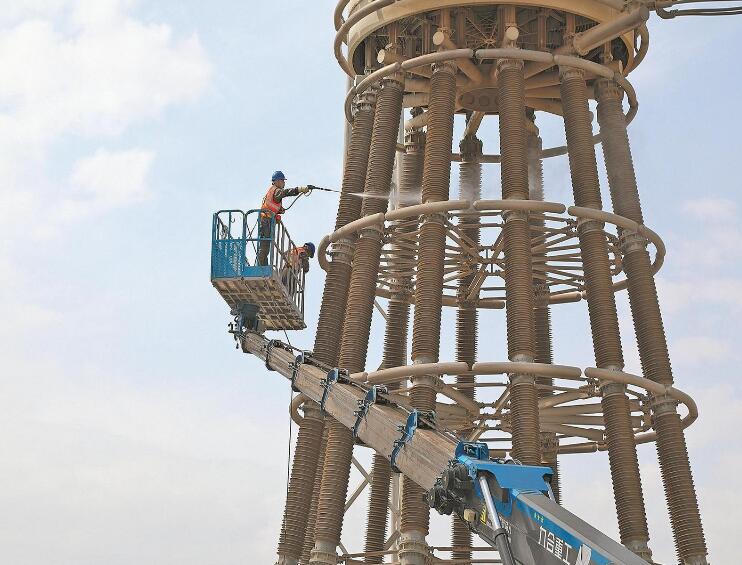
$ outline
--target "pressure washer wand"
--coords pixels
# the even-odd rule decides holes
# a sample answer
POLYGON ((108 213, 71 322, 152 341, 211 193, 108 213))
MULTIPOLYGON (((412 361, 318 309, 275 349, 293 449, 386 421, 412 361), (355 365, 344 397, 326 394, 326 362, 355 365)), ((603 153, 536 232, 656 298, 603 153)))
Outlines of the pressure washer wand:
POLYGON ((337 193, 341 193, 342 191, 334 189, 331 189, 314 186, 310 185, 309 188, 313 191, 315 190, 329 192, 337 193))
MULTIPOLYGON (((342 193, 342 191, 338 190, 319 187, 312 185, 307 185, 306 188, 308 188, 310 193, 316 190, 320 191, 338 193, 342 193)), ((296 196, 289 206, 284 209, 287 211, 298 201, 300 197, 306 194, 300 194, 296 196)), ((305 187, 300 187, 303 188, 305 187)))

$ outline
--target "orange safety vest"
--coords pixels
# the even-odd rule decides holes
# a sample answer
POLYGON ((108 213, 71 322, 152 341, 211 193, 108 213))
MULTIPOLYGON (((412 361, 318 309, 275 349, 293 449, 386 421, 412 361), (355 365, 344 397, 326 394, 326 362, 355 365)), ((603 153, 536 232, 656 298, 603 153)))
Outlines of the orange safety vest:
POLYGON ((296 268, 301 265, 301 254, 306 252, 305 247, 301 246, 302 247, 296 247, 291 250, 291 263, 292 267, 296 268))
MULTIPOLYGON (((277 187, 275 185, 271 184, 262 202, 261 209, 270 211, 274 216, 275 214, 276 221, 281 221, 281 213, 285 211, 282 205, 274 200, 274 194, 277 187)), ((266 212, 261 212, 261 218, 270 218, 272 215, 266 212)))

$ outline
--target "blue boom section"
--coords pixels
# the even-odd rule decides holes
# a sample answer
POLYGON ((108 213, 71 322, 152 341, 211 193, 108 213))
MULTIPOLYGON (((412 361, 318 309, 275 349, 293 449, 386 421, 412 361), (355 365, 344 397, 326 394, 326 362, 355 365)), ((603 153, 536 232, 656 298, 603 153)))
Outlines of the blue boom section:
POLYGON ((511 461, 490 460, 487 444, 477 442, 459 442, 455 454, 455 458, 434 488, 443 489, 447 494, 437 494, 438 510, 454 508, 483 539, 503 552, 501 546, 503 529, 507 534, 507 543, 515 563, 523 565, 647 565, 644 561, 626 548, 575 516, 554 501, 550 486, 552 471, 549 467, 521 465, 511 461), (495 510, 496 516, 490 516, 487 508, 495 510))

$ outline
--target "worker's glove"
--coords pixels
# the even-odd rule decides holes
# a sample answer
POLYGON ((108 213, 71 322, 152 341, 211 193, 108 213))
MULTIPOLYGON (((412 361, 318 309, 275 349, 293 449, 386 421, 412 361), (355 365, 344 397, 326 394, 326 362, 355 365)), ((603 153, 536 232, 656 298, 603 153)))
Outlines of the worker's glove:
POLYGON ((301 194, 306 194, 311 192, 311 190, 315 187, 309 186, 303 186, 298 188, 298 192, 301 194))

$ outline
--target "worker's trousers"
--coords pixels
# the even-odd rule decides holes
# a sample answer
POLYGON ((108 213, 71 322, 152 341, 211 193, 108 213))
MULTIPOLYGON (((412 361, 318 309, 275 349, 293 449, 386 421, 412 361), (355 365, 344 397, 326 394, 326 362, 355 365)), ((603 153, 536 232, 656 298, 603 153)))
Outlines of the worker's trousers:
POLYGON ((258 251, 257 264, 263 266, 268 266, 268 258, 270 251, 271 242, 269 238, 271 237, 271 218, 261 218, 258 233, 261 240, 258 245, 258 251))

